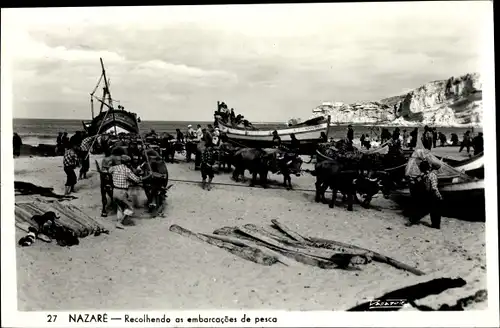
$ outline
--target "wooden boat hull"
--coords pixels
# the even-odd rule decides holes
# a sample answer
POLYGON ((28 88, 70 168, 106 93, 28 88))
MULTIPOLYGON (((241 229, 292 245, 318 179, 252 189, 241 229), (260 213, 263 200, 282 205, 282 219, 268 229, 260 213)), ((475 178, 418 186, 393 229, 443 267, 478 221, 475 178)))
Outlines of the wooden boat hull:
MULTIPOLYGON (((449 181, 443 182, 440 181, 440 191, 443 198, 442 207, 442 215, 445 217, 456 218, 467 221, 484 222, 486 217, 485 210, 484 180, 476 180, 474 181, 457 183, 453 183, 449 181)), ((394 195, 394 199, 404 207, 410 207, 413 200, 409 189, 404 189, 394 195)))
POLYGON ((460 171, 464 172, 469 175, 480 179, 484 179, 484 157, 482 153, 468 159, 462 160, 457 160, 446 158, 439 158, 444 162, 456 169, 460 171))
POLYGON ((90 136, 98 134, 109 133, 114 133, 115 126, 117 133, 125 133, 136 134, 140 131, 137 123, 136 114, 134 113, 122 110, 111 109, 103 112, 96 117, 90 122, 83 122, 84 126, 90 136))
MULTIPOLYGON (((290 134, 294 133, 296 137, 300 142, 300 146, 299 153, 306 155, 311 155, 315 153, 316 149, 315 145, 321 142, 321 132, 327 134, 328 126, 328 122, 323 123, 311 126, 302 126, 283 129, 276 129, 284 145, 288 145, 291 141, 290 134)), ((238 146, 254 148, 271 148, 273 145, 273 130, 264 130, 260 131, 235 129, 227 126, 222 123, 219 123, 219 129, 227 135, 228 139, 238 146)))

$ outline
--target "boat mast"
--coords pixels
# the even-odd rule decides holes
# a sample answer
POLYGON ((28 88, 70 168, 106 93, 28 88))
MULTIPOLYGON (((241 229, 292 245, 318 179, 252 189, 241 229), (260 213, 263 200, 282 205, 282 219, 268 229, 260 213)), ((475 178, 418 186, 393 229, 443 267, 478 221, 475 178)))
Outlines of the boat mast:
MULTIPOLYGON (((100 58, 100 61, 102 69, 102 74, 104 79, 105 85, 105 94, 109 95, 108 96, 110 109, 113 110, 112 100, 111 93, 110 94, 108 79, 107 79, 105 70, 102 58, 100 58)), ((115 117, 114 112, 114 110, 112 113, 113 117, 113 121, 114 125, 115 135, 117 134, 115 117)), ((105 96, 104 95, 103 100, 105 100, 105 96)), ((101 107, 102 109, 102 105, 103 105, 102 103, 101 107)))

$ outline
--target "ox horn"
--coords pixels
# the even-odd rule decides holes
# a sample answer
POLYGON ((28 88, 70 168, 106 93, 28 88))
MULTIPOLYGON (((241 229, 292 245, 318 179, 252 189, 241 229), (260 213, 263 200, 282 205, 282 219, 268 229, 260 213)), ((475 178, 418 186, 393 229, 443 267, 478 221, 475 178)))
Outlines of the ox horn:
POLYGON ((355 184, 357 183, 357 179, 354 179, 352 183, 355 184))
POLYGON ((373 182, 377 182, 377 178, 372 178, 374 179, 368 178, 369 181, 373 182))

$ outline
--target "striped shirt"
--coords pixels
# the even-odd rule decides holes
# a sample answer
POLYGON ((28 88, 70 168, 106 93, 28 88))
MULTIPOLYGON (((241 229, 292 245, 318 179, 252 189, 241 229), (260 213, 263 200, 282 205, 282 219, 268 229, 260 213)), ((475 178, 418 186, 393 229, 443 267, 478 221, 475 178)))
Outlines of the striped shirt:
POLYGON ((81 147, 80 145, 82 151, 87 152, 89 151, 90 147, 91 147, 93 142, 96 137, 97 136, 86 137, 81 143, 81 147))
POLYGON ((214 155, 213 150, 211 147, 207 147, 204 151, 202 155, 201 163, 210 166, 214 164, 214 155))
POLYGON ((140 183, 141 179, 134 174, 128 167, 123 164, 119 164, 110 168, 108 172, 112 174, 113 187, 121 189, 128 189, 130 185, 130 180, 136 183, 140 183))
POLYGON ((70 148, 66 150, 63 159, 63 163, 64 167, 66 167, 75 168, 78 164, 78 157, 75 151, 71 148, 70 148))

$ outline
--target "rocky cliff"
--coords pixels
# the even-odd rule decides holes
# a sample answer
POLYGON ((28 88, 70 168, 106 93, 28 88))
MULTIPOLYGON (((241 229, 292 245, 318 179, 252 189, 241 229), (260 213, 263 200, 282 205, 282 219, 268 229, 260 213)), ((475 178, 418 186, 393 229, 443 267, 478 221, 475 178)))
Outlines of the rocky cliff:
POLYGON ((337 124, 351 123, 356 124, 377 124, 405 126, 417 126, 424 125, 457 127, 462 126, 470 126, 481 127, 483 111, 482 104, 482 84, 478 73, 464 75, 456 78, 452 77, 446 80, 441 80, 430 82, 403 95, 383 99, 379 101, 348 104, 338 103, 324 103, 313 110, 313 117, 328 114, 332 116, 332 123, 337 124))

